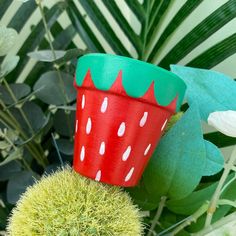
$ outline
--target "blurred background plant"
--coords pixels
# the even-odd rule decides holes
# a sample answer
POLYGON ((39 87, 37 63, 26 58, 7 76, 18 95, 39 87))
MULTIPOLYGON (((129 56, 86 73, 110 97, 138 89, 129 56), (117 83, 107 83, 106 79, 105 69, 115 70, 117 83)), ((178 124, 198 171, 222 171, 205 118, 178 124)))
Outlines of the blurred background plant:
MULTIPOLYGON (((63 163, 71 163, 73 154, 73 139, 76 91, 73 87, 73 78, 77 58, 88 52, 107 52, 136 58, 156 64, 168 69, 170 64, 178 64, 209 69, 213 68, 229 74, 234 77, 236 73, 233 66, 236 49, 236 0, 214 1, 214 7, 211 1, 193 0, 167 0, 163 1, 151 0, 98 0, 60 1, 24 0, 20 1, 0 0, 0 7, 0 109, 0 229, 4 230, 6 225, 6 218, 22 192, 44 173, 54 170, 63 163)), ((198 176, 195 184, 201 182, 194 193, 192 188, 188 191, 189 197, 181 202, 168 202, 168 208, 164 209, 160 223, 157 219, 153 229, 153 235, 191 215, 198 208, 190 206, 197 202, 199 207, 211 195, 220 176, 217 172, 222 168, 223 162, 207 177, 198 176)), ((152 225, 161 198, 154 183, 148 187, 149 193, 155 192, 151 201, 146 194, 143 187, 138 186, 131 193, 134 199, 144 211, 145 221, 148 225, 152 225)), ((211 129, 211 133, 204 134, 204 138, 221 148, 226 148, 236 144, 236 140, 211 129)), ((186 231, 181 231, 181 235, 189 235, 189 232, 198 230, 204 220, 203 218, 186 231)), ((232 211, 232 207, 224 206, 215 220, 232 211)), ((235 194, 230 192, 231 200, 236 200, 235 194)), ((181 109, 185 112, 189 106, 185 104, 181 109)), ((167 200, 162 197, 163 203, 167 200)))

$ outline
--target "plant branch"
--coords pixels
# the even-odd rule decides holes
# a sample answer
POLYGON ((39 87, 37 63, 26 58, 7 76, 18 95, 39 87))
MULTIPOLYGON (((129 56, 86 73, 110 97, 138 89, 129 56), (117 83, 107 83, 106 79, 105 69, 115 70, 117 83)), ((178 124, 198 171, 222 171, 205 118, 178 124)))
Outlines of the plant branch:
POLYGON ((224 170, 217 187, 213 195, 208 208, 207 215, 205 223, 205 227, 208 227, 211 223, 213 215, 216 209, 217 203, 219 199, 225 182, 230 172, 232 167, 234 166, 234 163, 236 159, 236 146, 235 146, 233 151, 230 157, 228 162, 225 166, 224 170))
POLYGON ((196 222, 196 220, 206 212, 208 208, 208 203, 203 204, 195 213, 194 213, 185 221, 173 230, 169 235, 169 236, 173 236, 180 232, 182 230, 186 227, 190 225, 192 222, 196 222))
MULTIPOLYGON (((42 2, 42 0, 35 0, 37 5, 38 5, 42 18, 43 23, 48 40, 49 44, 53 57, 54 61, 56 61, 56 54, 53 46, 52 39, 50 33, 50 31, 47 24, 45 16, 43 9, 42 2)), ((65 106, 69 103, 69 99, 64 88, 65 88, 65 86, 60 72, 59 67, 56 63, 53 63, 55 69, 56 69, 59 80, 59 85, 63 95, 64 101, 64 106, 65 106)), ((66 116, 66 120, 68 127, 70 135, 71 134, 73 133, 72 128, 70 124, 69 116, 67 112, 65 110, 66 116)))
MULTIPOLYGON (((14 94, 12 90, 5 79, 3 77, 3 82, 7 90, 14 102, 15 103, 17 103, 17 99, 14 94)), ((27 117, 21 107, 22 106, 18 107, 19 110, 22 116, 30 130, 33 135, 34 133, 34 131, 27 117)))
POLYGON ((203 236, 207 234, 208 233, 212 232, 212 231, 217 229, 231 222, 236 220, 236 212, 233 213, 227 216, 222 218, 218 221, 213 224, 208 226, 209 227, 204 228, 203 230, 195 234, 192 235, 195 236, 203 236))
POLYGON ((147 235, 147 236, 151 236, 160 218, 162 213, 165 206, 166 201, 167 197, 166 196, 162 196, 160 202, 155 216, 152 222, 152 224, 147 235))

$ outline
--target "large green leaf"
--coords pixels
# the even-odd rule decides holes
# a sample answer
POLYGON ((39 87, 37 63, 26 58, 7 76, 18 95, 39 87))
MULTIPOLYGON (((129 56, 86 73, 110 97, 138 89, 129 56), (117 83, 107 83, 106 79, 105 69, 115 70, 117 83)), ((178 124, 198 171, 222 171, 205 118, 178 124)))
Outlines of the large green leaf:
POLYGON ((42 75, 39 79, 34 86, 34 91, 37 91, 36 96, 44 102, 48 104, 60 105, 65 104, 74 100, 75 100, 76 96, 76 91, 74 87, 73 86, 73 79, 72 75, 61 72, 53 71, 49 71, 42 75))
POLYGON ((154 153, 144 174, 144 183, 149 193, 155 198, 162 196, 166 196, 171 199, 177 199, 185 197, 193 191, 200 181, 202 175, 202 171, 206 164, 206 154, 204 140, 202 136, 202 133, 199 114, 196 106, 191 106, 179 122, 178 121, 172 129, 163 137, 154 153))
MULTIPOLYGON (((9 87, 12 92, 17 100, 18 100, 26 96, 30 93, 30 89, 31 90, 29 86, 23 83, 19 84, 10 84, 9 87)), ((0 99, 6 104, 11 104, 15 103, 15 102, 8 90, 5 85, 0 85, 0 99)))
POLYGON ((28 171, 22 171, 13 175, 10 179, 7 185, 7 201, 12 204, 15 204, 19 199, 21 194, 25 192, 26 188, 34 184, 36 179, 39 179, 39 175, 34 172, 28 171))
POLYGON ((236 93, 236 82, 230 77, 218 72, 214 71, 207 70, 180 66, 176 65, 172 65, 171 68, 172 72, 173 72, 183 79, 187 85, 186 97, 189 104, 197 103, 200 112, 201 118, 206 121, 210 113, 216 111, 232 110, 236 110, 236 96, 232 96, 236 93))

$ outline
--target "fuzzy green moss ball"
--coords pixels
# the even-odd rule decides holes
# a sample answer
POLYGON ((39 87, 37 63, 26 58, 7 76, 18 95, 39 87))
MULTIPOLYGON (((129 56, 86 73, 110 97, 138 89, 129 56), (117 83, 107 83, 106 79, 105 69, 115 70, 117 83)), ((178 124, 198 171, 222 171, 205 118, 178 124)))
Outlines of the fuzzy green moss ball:
POLYGON ((142 225, 137 207, 133 204, 128 194, 124 192, 119 188, 106 185, 90 180, 79 175, 69 168, 66 168, 51 175, 43 178, 36 184, 28 189, 22 196, 13 212, 8 224, 8 235, 13 236, 55 236, 86 236, 99 235, 104 236, 108 235, 127 236, 135 236, 142 235, 142 225))

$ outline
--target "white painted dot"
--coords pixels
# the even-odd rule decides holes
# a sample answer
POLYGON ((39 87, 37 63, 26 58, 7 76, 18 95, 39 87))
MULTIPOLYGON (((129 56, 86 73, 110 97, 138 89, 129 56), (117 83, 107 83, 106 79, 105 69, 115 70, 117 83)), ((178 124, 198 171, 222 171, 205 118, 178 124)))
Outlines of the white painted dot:
POLYGON ((78 130, 78 120, 76 120, 75 130, 76 134, 78 130))
POLYGON ((80 160, 83 161, 85 157, 85 148, 86 147, 82 146, 80 154, 80 160))
POLYGON ((108 104, 108 99, 109 98, 105 97, 102 104, 101 108, 101 112, 104 113, 106 112, 108 104))
POLYGON ((161 128, 161 131, 163 131, 163 129, 164 129, 166 124, 168 120, 167 118, 161 128))
POLYGON ((122 122, 120 125, 119 130, 118 128, 118 133, 117 133, 119 137, 122 137, 124 135, 125 131, 125 122, 122 122))
POLYGON ((96 175, 95 179, 96 181, 100 181, 101 177, 101 170, 99 170, 96 175))
POLYGON ((131 146, 128 146, 126 150, 123 154, 122 156, 122 160, 125 161, 127 160, 130 154, 131 150, 131 146))
POLYGON ((151 144, 149 144, 145 150, 144 155, 146 156, 148 153, 151 147, 151 144))
POLYGON ((132 176, 134 171, 134 167, 132 167, 128 173, 125 178, 125 182, 129 181, 130 180, 132 176))
POLYGON ((87 121, 86 128, 86 133, 89 134, 91 132, 92 124, 90 116, 87 121))
POLYGON ((140 124, 139 122, 140 127, 143 127, 145 124, 147 120, 148 114, 148 112, 144 112, 143 116, 140 121, 140 124))
POLYGON ((85 105, 85 95, 83 93, 82 98, 81 108, 84 109, 85 105))
POLYGON ((100 146, 99 153, 100 155, 104 155, 105 151, 105 142, 102 142, 100 146))

